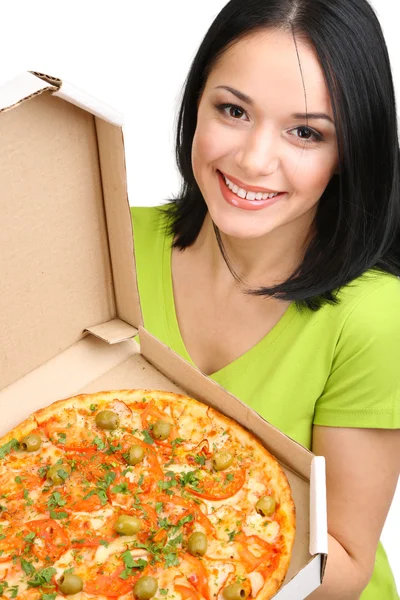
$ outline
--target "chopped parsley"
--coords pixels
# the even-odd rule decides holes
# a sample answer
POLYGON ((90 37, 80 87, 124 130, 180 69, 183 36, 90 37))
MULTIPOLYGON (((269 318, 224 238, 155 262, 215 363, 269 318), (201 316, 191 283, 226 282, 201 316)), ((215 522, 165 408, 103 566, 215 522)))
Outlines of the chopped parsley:
POLYGON ((130 551, 126 550, 122 555, 123 560, 124 562, 125 568, 119 576, 122 579, 128 579, 132 574, 132 570, 135 569, 143 570, 147 566, 148 562, 140 558, 138 560, 134 560, 130 551))
POLYGON ((14 438, 2 446, 0 448, 0 459, 4 459, 6 455, 10 453, 13 450, 19 450, 20 445, 17 439, 14 438))
POLYGON ((66 504, 66 500, 62 498, 61 493, 56 491, 52 493, 47 503, 48 508, 51 509, 57 507, 61 507, 65 505, 66 504))
POLYGON ((92 412, 94 412, 98 407, 98 405, 96 404, 90 404, 90 407, 89 407, 92 412))
POLYGON ((122 483, 112 487, 111 490, 114 493, 119 493, 128 494, 129 492, 128 486, 126 482, 124 482, 122 483))
POLYGON ((58 443, 61 444, 65 444, 66 440, 66 433, 62 432, 58 433, 57 433, 59 440, 58 438, 58 443))
POLYGON ((21 559, 21 566, 26 575, 30 576, 34 574, 36 571, 36 570, 32 563, 31 563, 24 559, 21 559))
POLYGON ((100 450, 104 450, 106 446, 105 445, 104 441, 98 436, 96 436, 93 441, 93 442, 97 447, 100 450))
POLYGON ((148 429, 143 429, 142 432, 144 442, 148 444, 154 444, 154 440, 151 436, 148 429))
POLYGON ((97 480, 97 486, 85 495, 83 499, 85 500, 92 496, 96 494, 99 498, 101 503, 103 506, 107 503, 108 499, 106 492, 108 488, 113 482, 115 479, 117 473, 110 471, 105 474, 104 480, 97 480))
POLYGON ((237 536, 239 532, 235 530, 234 530, 228 533, 228 535, 229 541, 232 542, 236 536, 237 536))
POLYGON ((194 456, 194 459, 196 463, 202 466, 205 464, 206 460, 204 455, 202 455, 198 454, 194 456))
POLYGON ((61 511, 58 512, 53 510, 50 510, 50 517, 53 519, 58 520, 66 518, 69 516, 67 512, 61 511))
POLYGON ((40 587, 46 584, 50 583, 53 576, 57 573, 56 569, 52 567, 48 567, 41 570, 41 571, 34 573, 33 577, 27 582, 29 587, 40 587))

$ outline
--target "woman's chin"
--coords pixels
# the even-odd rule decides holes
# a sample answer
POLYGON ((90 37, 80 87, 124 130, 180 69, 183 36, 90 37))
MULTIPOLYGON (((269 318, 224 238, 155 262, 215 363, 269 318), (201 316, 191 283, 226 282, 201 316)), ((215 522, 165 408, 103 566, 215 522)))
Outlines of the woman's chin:
POLYGON ((271 224, 262 220, 254 215, 240 215, 226 214, 225 211, 216 211, 209 209, 210 215, 213 222, 220 232, 226 236, 242 240, 250 240, 260 238, 270 233, 273 228, 271 224))

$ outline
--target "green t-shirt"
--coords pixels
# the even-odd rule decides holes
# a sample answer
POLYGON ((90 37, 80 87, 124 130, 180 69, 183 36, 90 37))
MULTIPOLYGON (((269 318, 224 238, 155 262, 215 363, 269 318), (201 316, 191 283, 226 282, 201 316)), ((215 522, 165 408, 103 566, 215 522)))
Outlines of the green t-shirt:
MULTIPOLYGON (((325 305, 318 311, 299 311, 294 303, 290 305, 282 318, 270 332, 251 349, 210 377, 260 414, 273 425, 298 442, 310 449, 313 424, 328 426, 367 428, 400 428, 400 371, 399 366, 400 330, 400 280, 394 276, 369 272, 342 289, 338 305, 325 305)), ((131 208, 133 222, 137 275, 144 325, 150 332, 193 365, 181 336, 175 311, 171 271, 171 239, 166 232, 161 209, 147 208, 131 208)), ((383 547, 379 545, 373 578, 362 596, 362 600, 396 600, 398 596, 383 547)))

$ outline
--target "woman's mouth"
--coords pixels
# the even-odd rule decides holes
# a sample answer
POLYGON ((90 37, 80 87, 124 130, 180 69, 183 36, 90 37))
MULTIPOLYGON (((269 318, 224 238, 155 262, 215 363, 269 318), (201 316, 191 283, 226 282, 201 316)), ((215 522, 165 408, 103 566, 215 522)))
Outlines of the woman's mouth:
POLYGON ((230 204, 238 208, 246 210, 259 210, 275 203, 279 199, 287 194, 284 192, 272 192, 268 193, 259 191, 247 190, 234 183, 218 170, 217 172, 222 194, 225 200, 230 204))

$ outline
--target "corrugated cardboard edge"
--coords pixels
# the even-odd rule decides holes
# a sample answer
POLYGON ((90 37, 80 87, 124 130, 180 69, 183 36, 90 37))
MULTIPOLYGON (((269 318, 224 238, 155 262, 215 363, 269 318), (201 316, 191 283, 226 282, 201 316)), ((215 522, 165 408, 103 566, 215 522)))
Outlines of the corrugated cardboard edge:
POLYGON ((51 84, 54 90, 52 95, 63 99, 92 114, 118 127, 122 127, 123 123, 123 116, 120 112, 100 101, 96 98, 88 94, 82 90, 66 81, 51 76, 36 72, 30 72, 45 83, 51 84), (56 88, 53 84, 57 84, 56 88))
POLYGON ((11 109, 27 100, 45 92, 50 92, 52 93, 58 89, 58 86, 52 84, 37 77, 33 74, 29 72, 24 72, 0 86, 0 113, 11 109))
POLYGON ((85 329, 85 332, 90 333, 100 339, 110 344, 116 344, 133 338, 137 335, 138 331, 136 328, 119 319, 113 319, 111 321, 85 329))

